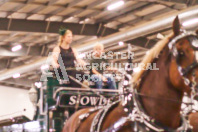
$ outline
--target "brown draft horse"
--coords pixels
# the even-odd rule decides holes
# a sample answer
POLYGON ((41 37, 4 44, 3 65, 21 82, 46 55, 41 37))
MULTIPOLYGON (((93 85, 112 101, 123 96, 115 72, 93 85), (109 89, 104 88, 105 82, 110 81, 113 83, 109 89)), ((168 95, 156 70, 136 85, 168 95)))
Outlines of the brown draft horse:
MULTIPOLYGON (((194 39, 197 40, 196 34, 186 34, 180 30, 180 23, 178 17, 176 17, 173 23, 173 33, 164 39, 157 43, 155 47, 151 49, 148 55, 146 55, 142 63, 145 64, 149 63, 156 64, 156 67, 160 70, 147 70, 143 69, 133 77, 133 81, 136 85, 136 88, 132 92, 132 96, 129 95, 125 96, 125 99, 114 105, 109 109, 103 117, 103 120, 98 122, 95 119, 101 110, 91 111, 91 109, 83 109, 73 114, 70 118, 66 123, 63 129, 63 132, 121 132, 143 131, 141 132, 150 131, 187 131, 187 129, 181 126, 182 119, 180 114, 182 99, 185 91, 190 95, 192 87, 188 86, 193 83, 198 81, 196 78, 198 75, 198 69, 194 63, 197 62, 195 54, 195 50, 196 46, 194 43, 194 39), (145 112, 140 114, 135 115, 135 110, 139 104, 145 112), (93 129, 93 122, 100 125, 98 130, 93 129), (136 101, 138 102, 134 103, 134 99, 136 96, 137 96, 136 101), (82 116, 87 117, 82 119, 82 116), (142 116, 145 114, 146 116, 142 116), (182 128, 184 129, 177 129, 182 128)), ((184 123, 185 126, 188 123, 184 123)))

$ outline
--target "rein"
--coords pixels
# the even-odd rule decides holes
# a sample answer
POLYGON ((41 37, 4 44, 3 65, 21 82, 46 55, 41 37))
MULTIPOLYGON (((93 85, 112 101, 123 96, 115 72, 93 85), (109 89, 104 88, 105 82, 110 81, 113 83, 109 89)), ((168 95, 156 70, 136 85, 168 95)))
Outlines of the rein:
MULTIPOLYGON (((165 101, 174 102, 180 104, 182 103, 188 105, 193 105, 193 103, 188 103, 181 101, 173 99, 164 98, 160 98, 152 96, 149 96, 145 94, 142 94, 138 92, 133 94, 138 95, 142 97, 148 98, 161 100, 165 101)), ((125 96, 129 94, 130 93, 126 93, 124 94, 118 94, 120 95, 124 95, 125 96)))
POLYGON ((163 98, 161 98, 150 96, 144 94, 138 93, 134 93, 137 95, 141 96, 142 97, 154 99, 161 100, 169 102, 172 102, 180 104, 182 103, 188 105, 193 105, 193 103, 188 103, 181 101, 173 99, 163 98))

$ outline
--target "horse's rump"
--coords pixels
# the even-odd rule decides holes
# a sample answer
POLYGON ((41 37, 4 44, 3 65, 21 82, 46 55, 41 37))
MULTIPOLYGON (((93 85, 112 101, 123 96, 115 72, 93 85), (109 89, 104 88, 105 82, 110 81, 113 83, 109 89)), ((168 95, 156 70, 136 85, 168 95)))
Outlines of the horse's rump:
MULTIPOLYGON (((88 109, 83 109, 78 111, 70 117, 70 118, 66 123, 64 127, 63 132, 76 132, 74 131, 82 132, 89 131, 91 129, 91 125, 93 120, 100 110, 102 110, 103 109, 95 110, 94 112, 90 109, 95 109, 93 108, 86 108, 88 109), (88 116, 83 119, 82 120, 82 116, 88 116), (90 115, 87 115, 88 114, 90 115)), ((119 103, 114 107, 110 108, 105 117, 101 125, 101 129, 104 130, 110 127, 111 126, 122 117, 126 117, 128 115, 124 112, 124 108, 122 107, 121 103, 119 103)))

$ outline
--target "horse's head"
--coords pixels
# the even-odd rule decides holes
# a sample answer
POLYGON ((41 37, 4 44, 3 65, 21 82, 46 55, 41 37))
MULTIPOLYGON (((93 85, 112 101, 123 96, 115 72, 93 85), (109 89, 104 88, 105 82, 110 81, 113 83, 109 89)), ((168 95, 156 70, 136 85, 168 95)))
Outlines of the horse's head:
POLYGON ((178 17, 176 17, 173 23, 173 31, 174 35, 168 45, 171 55, 171 62, 169 72, 170 79, 172 84, 179 90, 181 90, 190 94, 191 91, 194 90, 198 83, 198 41, 197 34, 193 32, 187 32, 181 29, 180 24, 178 17))

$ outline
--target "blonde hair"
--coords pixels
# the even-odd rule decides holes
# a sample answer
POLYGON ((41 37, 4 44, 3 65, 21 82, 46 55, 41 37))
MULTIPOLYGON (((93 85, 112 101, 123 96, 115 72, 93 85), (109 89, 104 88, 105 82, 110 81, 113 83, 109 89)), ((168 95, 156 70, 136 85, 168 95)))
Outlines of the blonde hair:
POLYGON ((63 42, 65 35, 69 34, 70 32, 72 35, 72 31, 68 29, 67 29, 64 35, 60 35, 59 37, 58 46, 61 46, 63 42))
POLYGON ((104 50, 104 45, 100 43, 98 43, 94 46, 94 50, 99 49, 97 48, 102 48, 100 49, 104 50))
POLYGON ((139 80, 140 82, 141 77, 145 70, 148 65, 147 64, 152 62, 154 59, 154 58, 158 57, 158 56, 163 49, 168 43, 171 38, 173 37, 173 33, 170 34, 165 38, 162 40, 158 42, 157 43, 145 56, 141 63, 146 64, 142 67, 139 68, 142 70, 138 71, 140 72, 134 73, 132 82, 137 85, 139 85, 139 80))

